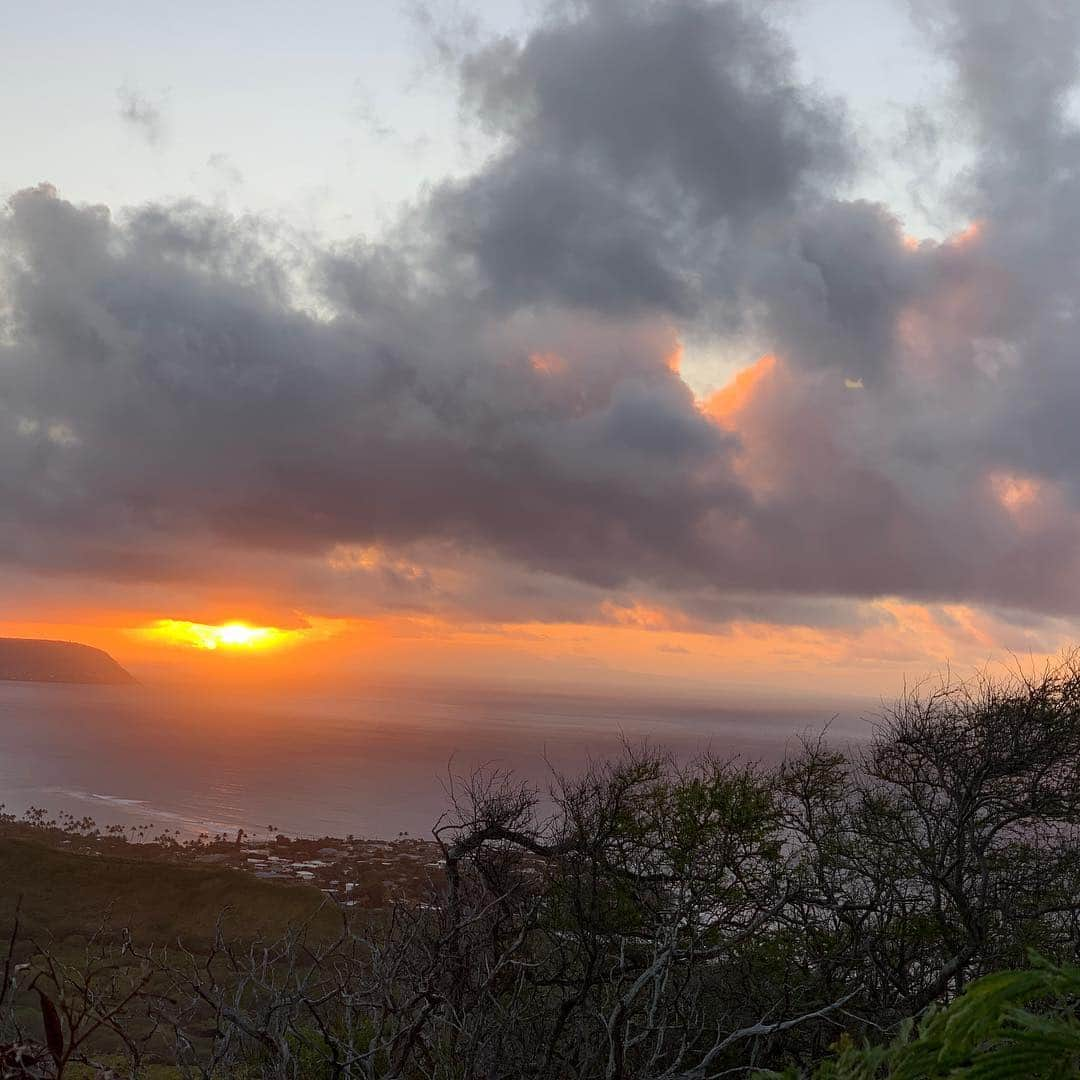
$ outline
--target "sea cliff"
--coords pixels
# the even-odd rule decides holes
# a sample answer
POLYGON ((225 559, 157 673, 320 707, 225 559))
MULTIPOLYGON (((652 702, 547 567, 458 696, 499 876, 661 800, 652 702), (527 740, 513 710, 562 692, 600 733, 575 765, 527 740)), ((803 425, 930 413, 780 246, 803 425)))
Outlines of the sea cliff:
POLYGON ((134 684, 137 680, 107 653, 99 649, 78 643, 36 639, 0 638, 0 681, 21 681, 112 685, 134 684))

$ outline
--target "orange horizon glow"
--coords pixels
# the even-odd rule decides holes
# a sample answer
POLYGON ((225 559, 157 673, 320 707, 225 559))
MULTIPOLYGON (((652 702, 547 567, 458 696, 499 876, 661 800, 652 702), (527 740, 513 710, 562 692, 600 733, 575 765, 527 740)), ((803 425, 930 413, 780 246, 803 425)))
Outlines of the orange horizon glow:
POLYGON ((385 613, 373 618, 342 620, 305 615, 294 629, 231 618, 215 624, 156 619, 134 612, 84 611, 77 622, 0 621, 0 635, 77 641, 104 649, 147 685, 216 685, 268 687, 274 679, 284 685, 346 686, 375 679, 512 681, 556 687, 702 687, 717 694, 850 693, 891 696, 908 680, 919 680, 946 664, 975 668, 989 661, 1019 654, 1036 663, 1057 654, 1080 636, 1071 625, 1057 621, 1029 628, 1009 626, 993 611, 969 604, 925 604, 890 596, 864 602, 850 625, 829 627, 777 623, 765 618, 739 618, 721 624, 703 623, 677 608, 646 597, 620 596, 582 622, 480 622, 452 615, 385 613), (198 638, 209 633, 211 645, 198 638))

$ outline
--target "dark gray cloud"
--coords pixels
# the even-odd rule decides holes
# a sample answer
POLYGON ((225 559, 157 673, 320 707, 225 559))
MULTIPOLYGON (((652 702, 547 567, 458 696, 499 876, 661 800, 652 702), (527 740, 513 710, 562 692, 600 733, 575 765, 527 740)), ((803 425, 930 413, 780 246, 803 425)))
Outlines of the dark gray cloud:
POLYGON ((684 314, 699 304, 694 281, 679 266, 680 245, 668 218, 658 209, 636 203, 613 181, 596 170, 546 153, 525 149, 464 183, 440 188, 429 208, 435 232, 442 237, 444 260, 476 275, 476 300, 503 311, 549 301, 620 315, 648 309, 684 314))
POLYGON ((480 174, 442 187, 433 200, 427 227, 445 242, 439 251, 442 260, 469 260, 478 278, 479 297, 504 309, 547 300, 620 314, 648 307, 684 315, 735 291, 749 254, 781 219, 849 174, 855 155, 840 106, 795 83, 789 52, 764 20, 743 3, 664 3, 581 4, 541 26, 522 43, 503 38, 467 54, 461 62, 464 105, 502 139, 505 148, 480 174))
MULTIPOLYGON (((535 338, 479 320, 430 295, 403 312, 390 307, 321 319, 287 304, 280 268, 245 225, 182 208, 141 210, 119 225, 99 208, 73 208, 47 188, 15 196, 3 233, 14 322, 0 375, 7 554, 27 560, 69 561, 67 538, 132 571, 148 548, 160 559, 167 548, 151 540, 202 531, 248 545, 319 551, 336 542, 365 539, 393 543, 436 535, 489 545, 584 576, 617 577, 626 572, 609 561, 613 545, 631 562, 668 561, 660 546, 683 544, 676 525, 738 495, 716 458, 731 440, 693 410, 688 393, 664 365, 655 335, 633 325, 597 328, 587 352, 566 359, 570 372, 537 370, 529 356, 547 340, 562 349, 567 326, 534 327, 535 338), (664 518, 648 520, 657 506, 668 508, 664 518)), ((353 251, 349 262, 369 288, 386 288, 378 256, 364 274, 353 251)))
POLYGON ((852 150, 836 107, 816 100, 809 90, 795 83, 789 51, 759 15, 740 3, 706 3, 683 0, 668 5, 630 0, 623 4, 599 3, 576 5, 529 36, 522 45, 503 39, 466 57, 461 69, 466 98, 492 128, 505 134, 515 147, 546 150, 559 160, 592 163, 617 182, 682 201, 689 197, 700 219, 730 218, 745 226, 756 215, 798 200, 808 186, 834 179, 846 171, 852 150))
POLYGON ((352 604, 472 610, 478 617, 564 620, 647 603, 677 607, 694 626, 749 619, 853 627, 884 617, 841 599, 896 594, 927 600, 972 600, 1049 612, 1080 612, 1080 461, 1077 309, 1080 302, 1080 137, 1069 115, 1080 10, 1065 4, 952 2, 924 16, 931 40, 955 66, 955 137, 971 141, 973 167, 953 184, 954 208, 980 227, 947 243, 911 243, 887 207, 844 197, 864 163, 839 106, 797 84, 787 48, 753 6, 734 2, 594 2, 559 9, 522 40, 480 44, 460 60, 464 107, 498 137, 491 158, 472 176, 436 185, 387 237, 324 248, 284 230, 194 204, 143 207, 114 216, 101 207, 71 205, 46 185, 17 194, 0 223, 0 559, 9 566, 138 582, 250 578, 334 610, 352 604), (780 358, 714 402, 699 402, 675 369, 680 331, 721 344, 753 339, 780 358))
POLYGON ((746 302, 760 307, 762 328, 777 350, 804 367, 833 368, 851 376, 879 380, 893 361, 898 315, 925 281, 925 270, 903 245, 899 224, 882 206, 862 201, 821 203, 790 223, 785 230, 785 244, 748 252, 746 263, 751 267, 743 293, 746 302))

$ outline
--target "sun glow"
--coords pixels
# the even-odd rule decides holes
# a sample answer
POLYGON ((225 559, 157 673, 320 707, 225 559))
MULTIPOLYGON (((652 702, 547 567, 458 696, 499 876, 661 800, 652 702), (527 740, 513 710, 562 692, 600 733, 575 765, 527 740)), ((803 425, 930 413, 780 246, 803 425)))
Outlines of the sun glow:
POLYGON ((304 630, 285 630, 275 627, 250 625, 242 621, 232 621, 217 625, 170 619, 162 619, 140 631, 141 636, 165 644, 191 647, 207 650, 229 649, 234 650, 264 650, 295 642, 304 636, 304 630))

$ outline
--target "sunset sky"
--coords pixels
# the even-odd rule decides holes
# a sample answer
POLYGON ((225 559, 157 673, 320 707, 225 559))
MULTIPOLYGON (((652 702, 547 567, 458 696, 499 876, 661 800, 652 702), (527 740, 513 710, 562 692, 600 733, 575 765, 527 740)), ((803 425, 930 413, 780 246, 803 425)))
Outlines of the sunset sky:
POLYGON ((6 12, 0 87, 0 635, 68 638, 102 646, 141 675, 431 676, 601 685, 706 686, 759 694, 883 693, 942 665, 1045 656, 1080 640, 1080 113, 1076 98, 1080 5, 1064 0, 867 0, 344 3, 231 0, 83 5, 51 0, 6 12))

